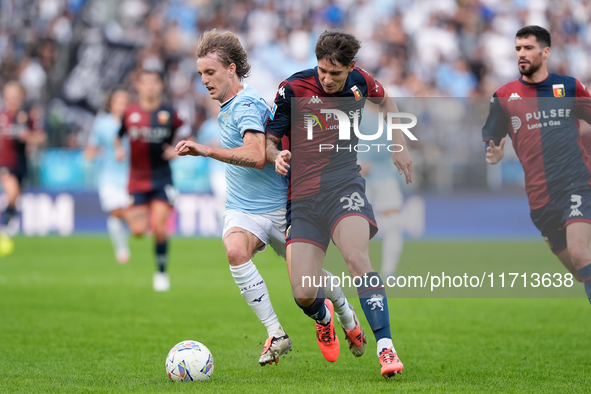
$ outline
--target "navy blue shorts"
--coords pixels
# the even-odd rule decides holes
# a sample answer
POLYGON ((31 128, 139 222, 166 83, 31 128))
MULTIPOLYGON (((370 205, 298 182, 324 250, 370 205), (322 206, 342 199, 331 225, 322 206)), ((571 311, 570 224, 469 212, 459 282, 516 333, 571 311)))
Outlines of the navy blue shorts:
POLYGON ((151 190, 147 192, 135 193, 130 193, 131 199, 131 205, 134 206, 149 204, 153 200, 159 200, 163 201, 167 203, 171 206, 173 206, 176 195, 176 191, 172 185, 165 185, 164 187, 151 190))
POLYGON ((557 254, 567 248, 566 231, 566 226, 575 222, 582 222, 591 223, 591 186, 587 184, 582 185, 572 185, 561 197, 553 199, 543 207, 538 209, 533 210, 529 213, 533 222, 540 231, 546 242, 551 249, 553 253, 557 254))
POLYGON ((17 168, 1 167, 0 168, 0 174, 4 173, 2 172, 7 172, 13 176, 17 178, 19 185, 22 185, 22 182, 25 176, 26 176, 27 170, 25 166, 21 166, 17 168))
POLYGON ((370 225, 370 240, 377 233, 378 229, 372 207, 365 194, 365 180, 359 176, 354 181, 332 190, 321 192, 316 195, 296 200, 288 201, 286 213, 287 228, 286 233, 286 244, 293 242, 301 242, 308 243, 318 246, 326 252, 336 225, 344 218, 350 216, 360 216, 366 218, 370 225))

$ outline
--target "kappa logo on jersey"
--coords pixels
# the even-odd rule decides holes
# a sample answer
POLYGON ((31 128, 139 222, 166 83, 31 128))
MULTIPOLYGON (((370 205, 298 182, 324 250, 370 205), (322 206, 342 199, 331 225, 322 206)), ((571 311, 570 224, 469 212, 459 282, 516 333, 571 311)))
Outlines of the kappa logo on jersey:
POLYGON ((159 111, 157 115, 158 120, 160 124, 166 124, 168 121, 170 117, 170 113, 167 111, 159 111))
POLYGON ((575 194, 571 195, 571 201, 575 204, 570 206, 571 212, 569 216, 570 217, 579 216, 583 216, 582 212, 578 209, 582 204, 582 196, 580 195, 573 195, 575 194))
POLYGON ((135 112, 129 116, 129 122, 132 123, 136 123, 140 121, 141 119, 141 115, 139 113, 135 112))
POLYGON ((346 202, 346 203, 343 207, 343 209, 347 209, 349 211, 360 211, 360 208, 365 206, 365 202, 358 192, 354 192, 356 193, 351 194, 351 196, 343 196, 340 200, 340 202, 346 202))
POLYGON ((356 101, 358 101, 363 97, 361 92, 357 86, 355 85, 350 89, 353 91, 355 98, 356 101))
POLYGON ((508 101, 508 102, 516 100, 520 100, 522 99, 519 95, 518 93, 512 93, 509 98, 508 101))
POLYGON ((565 91, 564 84, 554 84, 552 85, 554 97, 565 97, 565 91))
POLYGON ((312 96, 308 104, 316 104, 323 103, 321 99, 317 96, 312 96))
POLYGON ((383 304, 383 295, 379 294, 374 294, 366 301, 367 305, 370 305, 372 311, 377 309, 378 308, 382 311, 384 311, 383 304))
POLYGON ((278 91, 278 95, 282 96, 285 100, 286 97, 285 92, 285 87, 281 87, 278 91))
POLYGON ((521 126, 522 125, 521 120, 518 116, 512 116, 511 119, 511 124, 513 128, 514 133, 518 133, 517 132, 521 126))

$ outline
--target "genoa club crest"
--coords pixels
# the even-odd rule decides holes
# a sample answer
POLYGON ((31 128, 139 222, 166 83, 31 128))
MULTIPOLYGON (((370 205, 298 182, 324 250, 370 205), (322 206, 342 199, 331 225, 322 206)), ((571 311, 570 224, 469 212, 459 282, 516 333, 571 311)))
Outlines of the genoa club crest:
POLYGON ((554 97, 564 97, 565 95, 565 93, 564 84, 552 84, 553 92, 554 97))
POLYGON ((159 111, 157 115, 158 122, 161 124, 166 124, 168 121, 170 117, 170 113, 167 111, 162 110, 164 111, 159 111))
POLYGON ((351 88, 352 92, 353 91, 355 98, 356 101, 358 101, 363 97, 361 92, 357 86, 356 85, 351 88))

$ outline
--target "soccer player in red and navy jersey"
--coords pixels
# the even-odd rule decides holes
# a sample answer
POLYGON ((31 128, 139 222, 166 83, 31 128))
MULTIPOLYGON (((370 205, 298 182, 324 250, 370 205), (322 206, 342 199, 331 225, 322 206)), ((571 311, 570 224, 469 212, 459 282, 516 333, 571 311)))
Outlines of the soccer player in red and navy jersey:
POLYGON ((486 162, 494 165, 503 158, 506 135, 510 136, 516 153, 524 167, 526 188, 532 219, 553 252, 577 280, 584 282, 587 295, 591 302, 591 159, 583 147, 579 130, 579 118, 591 124, 591 102, 589 90, 575 78, 548 73, 546 63, 550 54, 551 38, 547 30, 538 26, 526 26, 516 33, 515 48, 521 77, 497 90, 491 101, 490 112, 482 132, 483 140, 487 143, 486 162))
POLYGON ((27 145, 39 145, 45 142, 46 135, 42 128, 41 119, 23 108, 25 93, 24 89, 20 83, 15 81, 10 81, 4 86, 3 94, 5 109, 0 112, 0 181, 7 198, 7 205, 0 217, 0 256, 10 254, 14 247, 6 232, 6 227, 16 212, 16 201, 21 192, 21 183, 27 172, 27 162, 26 153, 27 145))
MULTIPOLYGON (((359 172, 356 153, 343 145, 355 145, 358 140, 356 136, 346 141, 339 141, 338 121, 327 121, 322 131, 314 135, 313 142, 307 136, 305 114, 335 105, 335 99, 347 99, 347 112, 361 115, 366 99, 378 104, 382 113, 399 112, 393 100, 389 99, 381 84, 366 71, 355 67, 355 58, 361 44, 354 36, 338 31, 326 31, 318 39, 315 49, 318 67, 296 73, 280 84, 271 115, 267 125, 267 161, 275 164, 277 173, 287 175, 292 152, 297 152, 301 176, 294 176, 292 167, 288 205, 287 256, 291 282, 297 304, 305 314, 317 321, 317 340, 324 357, 329 361, 337 361, 339 346, 332 317, 333 305, 326 298, 322 287, 303 287, 303 276, 294 273, 303 269, 316 277, 323 277, 322 265, 327 247, 331 239, 341 252, 351 275, 369 279, 357 288, 362 308, 378 343, 378 355, 383 377, 389 377, 402 372, 403 366, 397 356, 392 343, 387 298, 382 280, 372 267, 369 258, 369 240, 378 231, 372 208, 365 195, 365 183, 359 172), (278 151, 279 140, 286 135, 289 139, 291 150, 278 151), (318 154, 318 145, 333 146, 332 151, 318 154), (291 255, 297 246, 297 256, 291 255), (292 103, 298 108, 292 112, 292 103), (377 283, 376 287, 367 284, 377 283)), ((392 142, 401 146, 403 150, 392 155, 400 174, 404 174, 408 183, 412 181, 412 164, 401 130, 394 130, 392 142)), ((350 348, 356 344, 343 325, 350 348)), ((340 321, 339 305, 334 306, 340 321)))
POLYGON ((115 141, 118 159, 122 160, 126 154, 121 145, 121 138, 126 134, 130 142, 130 173, 128 190, 132 198, 132 207, 128 209, 127 218, 132 233, 137 236, 145 234, 151 218, 156 243, 155 250, 158 270, 154 275, 154 291, 169 291, 170 283, 166 268, 168 257, 167 222, 176 192, 173 186, 169 160, 174 159, 177 155, 172 145, 176 130, 183 125, 174 108, 162 104, 161 95, 163 88, 162 78, 158 72, 142 69, 136 84, 139 101, 126 109, 118 136, 115 141))

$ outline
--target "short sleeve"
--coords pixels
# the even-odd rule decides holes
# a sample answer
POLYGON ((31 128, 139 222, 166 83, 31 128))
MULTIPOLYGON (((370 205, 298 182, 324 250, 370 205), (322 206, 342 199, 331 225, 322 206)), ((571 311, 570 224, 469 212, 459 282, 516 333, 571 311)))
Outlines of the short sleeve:
POLYGON ((381 83, 374 78, 370 73, 365 70, 360 68, 359 71, 363 76, 366 82, 367 86, 367 96, 372 103, 379 104, 382 102, 385 96, 385 92, 383 87, 381 83))
POLYGON ((489 114, 482 130, 482 138, 484 142, 489 142, 491 139, 496 145, 500 144, 501 139, 507 135, 508 125, 508 119, 500 103, 500 101, 496 93, 495 93, 491 99, 489 110, 489 114))
POLYGON ((579 81, 575 79, 576 88, 575 92, 576 96, 575 113, 578 118, 584 120, 591 125, 591 95, 588 88, 579 81))
POLYGON ((266 116, 269 110, 265 103, 254 98, 250 97, 236 104, 233 113, 235 125, 239 131, 241 137, 243 138, 246 131, 254 131, 264 133, 265 128, 266 116))
POLYGON ((287 135, 291 128, 291 98, 295 97, 293 90, 287 81, 283 81, 279 86, 271 113, 266 125, 266 132, 280 138, 287 135))

